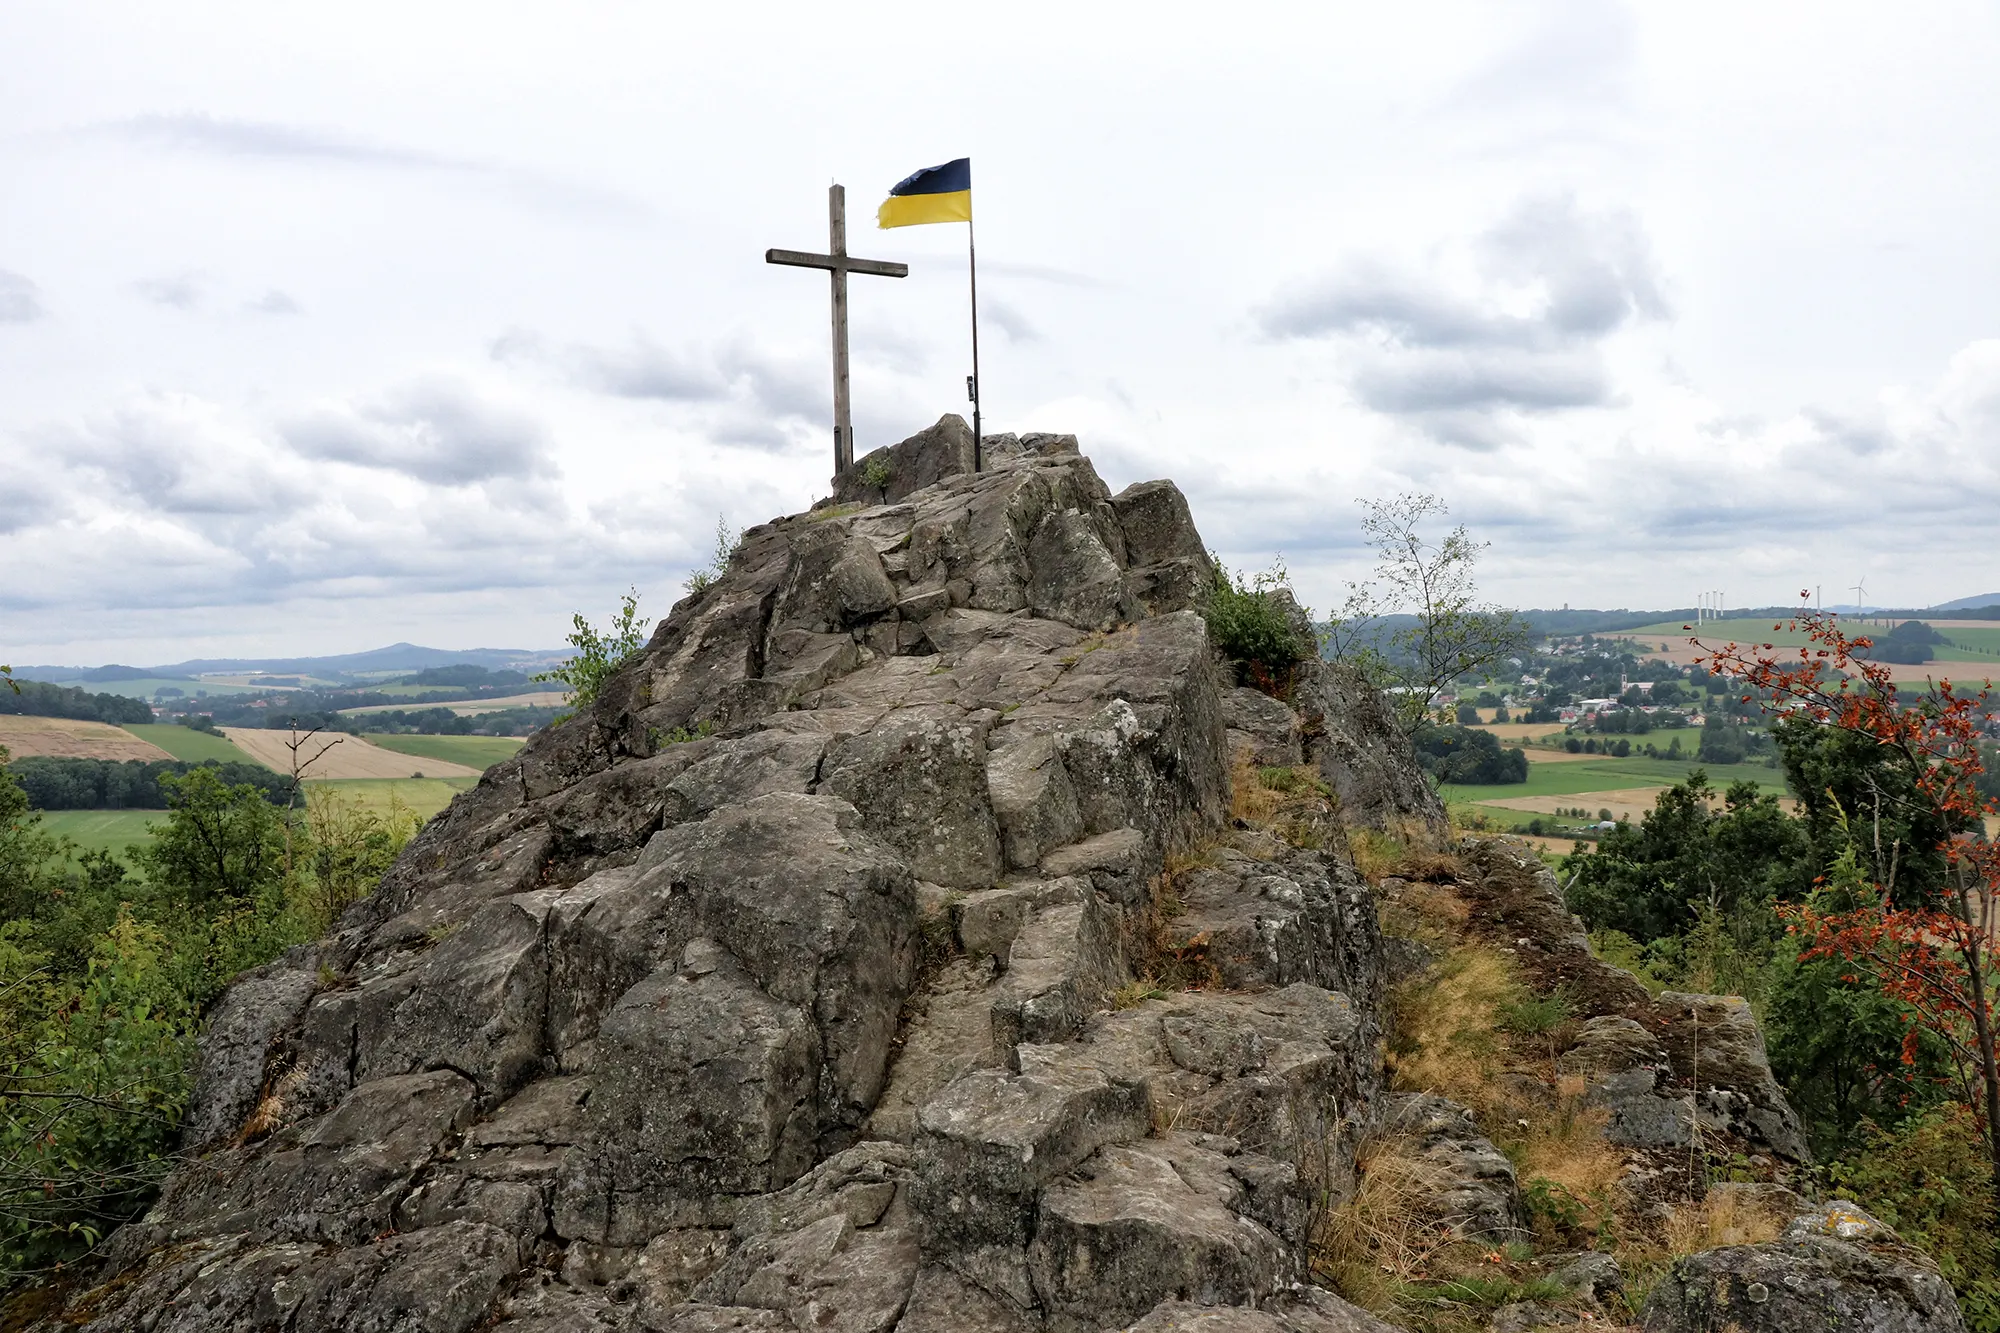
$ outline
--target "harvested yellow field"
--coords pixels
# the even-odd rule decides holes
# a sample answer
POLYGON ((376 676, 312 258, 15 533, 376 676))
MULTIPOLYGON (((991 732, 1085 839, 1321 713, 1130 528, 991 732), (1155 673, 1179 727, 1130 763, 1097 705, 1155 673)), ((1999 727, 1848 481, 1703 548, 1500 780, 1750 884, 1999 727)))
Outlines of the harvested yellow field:
POLYGON ((1603 791, 1481 800, 1480 805, 1554 816, 1559 809, 1585 808, 1593 814, 1603 808, 1611 808, 1614 818, 1635 820, 1642 813, 1652 809, 1659 794, 1667 789, 1663 786, 1647 786, 1603 791))
POLYGON ((172 759, 169 753, 117 726, 100 722, 69 719, 0 715, 0 741, 15 759, 33 756, 152 761, 172 759))
POLYGON ((1565 734, 1562 725, 1553 723, 1527 723, 1523 722, 1495 723, 1488 722, 1477 729, 1493 735, 1505 745, 1513 746, 1548 740, 1559 745, 1565 734))
MULTIPOLYGON (((319 755, 304 772, 315 780, 479 777, 480 770, 459 764, 389 751, 356 736, 330 736, 323 733, 310 739, 300 750, 301 761, 319 755)), ((291 771, 292 755, 286 745, 291 733, 281 730, 230 727, 220 729, 248 756, 284 774, 291 771)))

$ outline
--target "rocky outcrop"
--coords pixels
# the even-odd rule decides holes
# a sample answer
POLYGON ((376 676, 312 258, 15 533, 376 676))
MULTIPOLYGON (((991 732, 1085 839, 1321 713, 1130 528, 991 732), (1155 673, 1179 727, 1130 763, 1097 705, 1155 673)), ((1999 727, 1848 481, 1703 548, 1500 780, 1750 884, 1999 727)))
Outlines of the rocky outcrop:
MULTIPOLYGON (((1737 1145, 1747 1153, 1797 1164, 1810 1160, 1801 1125, 1771 1070, 1762 1035, 1744 999, 1668 992, 1651 998, 1634 977, 1592 955, 1580 921, 1567 910, 1552 872, 1525 849, 1495 840, 1469 840, 1461 851, 1475 873, 1462 888, 1474 903, 1476 928, 1515 956, 1537 991, 1565 995, 1581 1023, 1557 1062, 1562 1073, 1583 1078, 1592 1104, 1608 1113, 1607 1140, 1623 1147, 1661 1152, 1686 1149, 1696 1142, 1737 1145)), ((1669 1159, 1662 1169, 1679 1170, 1669 1159)))
MULTIPOLYGON (((61 1316, 87 1329, 596 1329, 1089 1330, 1226 1308, 1275 1328, 1369 1328, 1372 1320, 1304 1282, 1309 1217, 1352 1184, 1354 1140, 1380 1094, 1379 943, 1370 893, 1349 864, 1329 805, 1310 839, 1228 829, 1227 728, 1253 705, 1224 691, 1198 610, 1213 575, 1183 497, 1166 481, 1109 492, 1069 436, 993 437, 975 475, 962 422, 949 418, 839 478, 834 503, 748 531, 719 579, 680 604, 588 710, 537 737, 425 828, 370 897, 326 938, 240 980, 211 1021, 187 1130, 198 1150, 61 1316)), ((1375 723, 1262 706, 1250 724, 1292 736, 1302 762, 1316 737, 1375 723)))
MULTIPOLYGON (((1081 1333, 1103 1329, 1379 1333, 1386 1325, 1309 1282, 1314 1227, 1355 1190, 1357 1146, 1377 1131, 1406 1138, 1440 1187, 1425 1209, 1484 1247, 1526 1234, 1512 1166, 1456 1103, 1385 1091, 1384 993, 1398 968, 1347 848, 1347 826, 1434 832, 1444 815, 1381 698, 1343 669, 1302 663, 1287 702, 1226 686, 1199 612, 1214 575, 1183 496, 1167 481, 1109 491, 1068 435, 993 436, 975 474, 964 424, 950 417, 838 478, 834 501, 747 532, 721 578, 681 603, 588 710, 538 735, 431 823, 332 934, 238 980, 211 1017, 185 1130, 192 1156, 40 1329, 650 1333, 1081 1333), (1294 771, 1280 817, 1231 821, 1230 771, 1241 764, 1294 771)), ((1590 1018, 1562 1058, 1630 1141, 1674 1145, 1696 1126, 1786 1156, 1797 1135, 1746 1011, 1708 996, 1660 997, 1592 959, 1543 871, 1491 847, 1471 849, 1474 930, 1505 931, 1539 987, 1573 982, 1590 1018)), ((1884 1250, 1802 1232, 1773 1260, 1839 1310, 1932 1309, 1941 1284, 1884 1250)), ((1766 1259, 1691 1258, 1659 1309, 1694 1320, 1725 1292, 1768 1290, 1766 1259)), ((1570 1288, 1610 1291, 1618 1272, 1581 1256, 1570 1288)))
POLYGON ((1872 1333, 1948 1333, 1965 1327, 1951 1286, 1924 1257, 1898 1243, 1893 1231, 1851 1203, 1841 1199, 1795 1219, 1776 1242, 1706 1251, 1683 1259, 1653 1288, 1641 1317, 1646 1333, 1708 1333, 1725 1329, 1754 1333, 1815 1333, 1827 1329, 1865 1329, 1872 1333))
POLYGON ((1349 666, 1313 660, 1303 664, 1295 677, 1292 703, 1297 714, 1306 758, 1335 792, 1343 817, 1350 825, 1395 830, 1407 825, 1441 835, 1448 823, 1442 803, 1403 736, 1389 703, 1349 666))
POLYGON ((1424 1166, 1423 1179, 1432 1183, 1419 1201, 1425 1215, 1433 1217, 1458 1237, 1498 1243, 1526 1240, 1528 1234, 1514 1166, 1480 1130, 1468 1110, 1446 1098, 1425 1094, 1402 1094, 1392 1099, 1381 1121, 1384 1131, 1406 1137, 1410 1150, 1424 1166))

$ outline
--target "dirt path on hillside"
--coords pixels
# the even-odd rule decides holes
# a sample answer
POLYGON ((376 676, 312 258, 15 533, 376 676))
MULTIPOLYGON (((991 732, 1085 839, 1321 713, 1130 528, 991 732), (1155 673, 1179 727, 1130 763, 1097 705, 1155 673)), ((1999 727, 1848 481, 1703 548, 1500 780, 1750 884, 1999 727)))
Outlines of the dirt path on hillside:
POLYGON ((173 759, 166 751, 116 726, 100 722, 69 719, 0 715, 0 742, 15 759, 33 756, 152 761, 173 759))
MULTIPOLYGON (((316 737, 301 752, 302 756, 319 753, 324 746, 331 745, 307 770, 307 777, 320 780, 365 778, 380 779, 400 779, 414 777, 478 777, 482 770, 459 764, 386 750, 355 736, 332 738, 323 734, 316 737)), ((291 733, 281 730, 229 727, 220 729, 249 757, 285 774, 290 772, 292 757, 285 744, 291 733)))

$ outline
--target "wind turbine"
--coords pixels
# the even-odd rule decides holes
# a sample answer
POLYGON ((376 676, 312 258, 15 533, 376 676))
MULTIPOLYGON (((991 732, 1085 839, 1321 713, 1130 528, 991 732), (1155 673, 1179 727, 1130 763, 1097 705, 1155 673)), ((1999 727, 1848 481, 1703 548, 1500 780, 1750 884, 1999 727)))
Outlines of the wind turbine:
POLYGON ((1852 590, 1856 593, 1855 610, 1857 616, 1861 614, 1865 597, 1865 577, 1859 579, 1856 585, 1852 585, 1852 590))

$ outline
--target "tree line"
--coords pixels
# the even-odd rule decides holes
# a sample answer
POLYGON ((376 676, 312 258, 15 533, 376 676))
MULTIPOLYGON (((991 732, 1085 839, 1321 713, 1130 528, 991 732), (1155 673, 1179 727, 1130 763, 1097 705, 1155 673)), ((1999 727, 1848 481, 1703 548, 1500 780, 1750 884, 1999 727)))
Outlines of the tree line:
POLYGON ((29 680, 10 681, 10 689, 0 689, 0 713, 104 722, 116 725, 153 722, 152 709, 143 701, 118 694, 93 694, 82 689, 29 680))
POLYGON ((240 761, 194 763, 174 760, 152 761, 33 756, 12 761, 8 766, 13 778, 25 795, 30 809, 46 811, 112 809, 166 809, 170 779, 180 779, 196 768, 214 769, 218 778, 230 787, 255 787, 272 805, 287 805, 292 794, 289 778, 258 764, 240 761))

